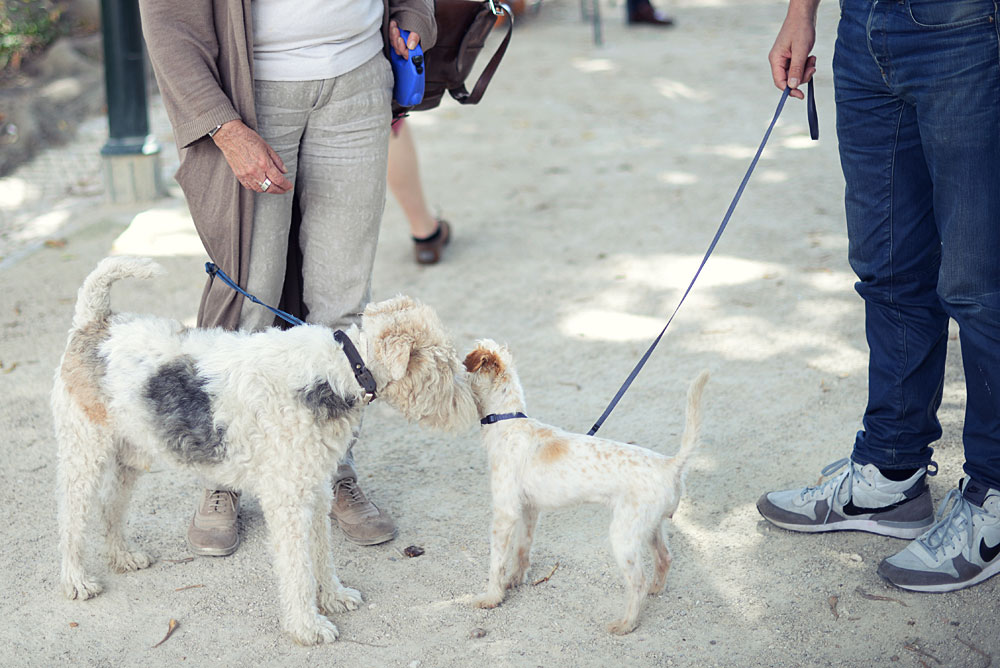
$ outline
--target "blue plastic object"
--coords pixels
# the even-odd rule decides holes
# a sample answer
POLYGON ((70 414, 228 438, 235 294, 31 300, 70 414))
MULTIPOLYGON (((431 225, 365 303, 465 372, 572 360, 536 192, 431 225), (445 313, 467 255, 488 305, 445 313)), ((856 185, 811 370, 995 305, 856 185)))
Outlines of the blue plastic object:
MULTIPOLYGON (((409 58, 405 59, 397 54, 394 49, 390 49, 390 60, 394 76, 393 96, 398 104, 405 107, 411 107, 420 103, 424 96, 425 84, 425 67, 423 49, 419 45, 409 51, 409 58)), ((409 32, 401 29, 400 34, 404 41, 408 40, 409 32)))

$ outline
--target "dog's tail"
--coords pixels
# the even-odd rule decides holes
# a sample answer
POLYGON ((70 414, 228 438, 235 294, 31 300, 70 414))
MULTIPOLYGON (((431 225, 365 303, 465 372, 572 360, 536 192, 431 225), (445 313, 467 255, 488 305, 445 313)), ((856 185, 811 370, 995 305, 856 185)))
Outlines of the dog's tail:
POLYGON ((116 256, 103 259, 92 273, 87 276, 79 290, 73 321, 73 328, 78 329, 88 324, 108 318, 111 314, 110 295, 112 284, 120 279, 131 278, 147 279, 163 273, 162 267, 151 259, 125 256, 116 256))
POLYGON ((688 390, 685 423, 681 441, 681 445, 674 459, 677 466, 677 474, 682 480, 685 473, 689 459, 700 443, 701 417, 701 400, 704 387, 710 375, 707 370, 703 370, 691 383, 688 390))

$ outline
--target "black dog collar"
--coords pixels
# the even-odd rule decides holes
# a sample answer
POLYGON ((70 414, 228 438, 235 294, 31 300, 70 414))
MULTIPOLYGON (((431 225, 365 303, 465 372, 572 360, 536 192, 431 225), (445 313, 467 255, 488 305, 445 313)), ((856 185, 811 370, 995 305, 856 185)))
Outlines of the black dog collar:
POLYGON ((365 366, 364 362, 353 343, 342 330, 336 330, 333 335, 336 341, 342 345, 342 349, 351 364, 354 375, 358 383, 366 393, 366 398, 367 402, 374 401, 377 396, 376 389, 376 383, 369 369, 365 366))
POLYGON ((523 418, 528 418, 523 412, 516 412, 514 413, 490 414, 482 418, 480 421, 482 425, 489 425, 503 420, 523 418))

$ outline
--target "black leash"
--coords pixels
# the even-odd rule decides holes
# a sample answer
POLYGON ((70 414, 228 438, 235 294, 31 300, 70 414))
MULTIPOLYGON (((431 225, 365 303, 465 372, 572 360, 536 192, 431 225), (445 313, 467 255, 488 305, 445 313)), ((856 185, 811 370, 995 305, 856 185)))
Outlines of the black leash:
MULTIPOLYGON (((365 392, 367 402, 371 402, 377 397, 376 382, 353 343, 343 330, 336 330, 333 334, 334 339, 340 344, 344 353, 351 365, 353 373, 358 383, 365 392)), ((293 325, 302 325, 306 323, 295 316, 266 304, 242 288, 213 262, 206 262, 205 270, 213 279, 217 277, 224 283, 249 300, 266 308, 279 317, 293 325)))
MULTIPOLYGON (((750 165, 705 255, 688 286, 663 329, 655 339, 641 358, 604 412, 587 434, 594 435, 617 405, 647 361, 667 330, 681 306, 684 302, 717 244, 731 217, 755 168, 786 101, 792 89, 786 88, 782 94, 773 117, 750 165)), ((813 80, 809 80, 807 92, 807 113, 811 139, 817 140, 819 136, 818 125, 818 116, 816 111, 813 87, 813 80)))

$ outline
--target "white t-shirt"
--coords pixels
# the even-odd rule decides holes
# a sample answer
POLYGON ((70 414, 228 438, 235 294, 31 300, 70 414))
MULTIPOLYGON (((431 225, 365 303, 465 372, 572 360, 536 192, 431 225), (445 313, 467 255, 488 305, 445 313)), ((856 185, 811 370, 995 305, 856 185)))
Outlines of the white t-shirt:
POLYGON ((383 0, 253 0, 251 4, 253 24, 254 78, 260 80, 287 81, 302 81, 328 79, 344 74, 365 63, 383 48, 381 29, 383 9, 383 0))

